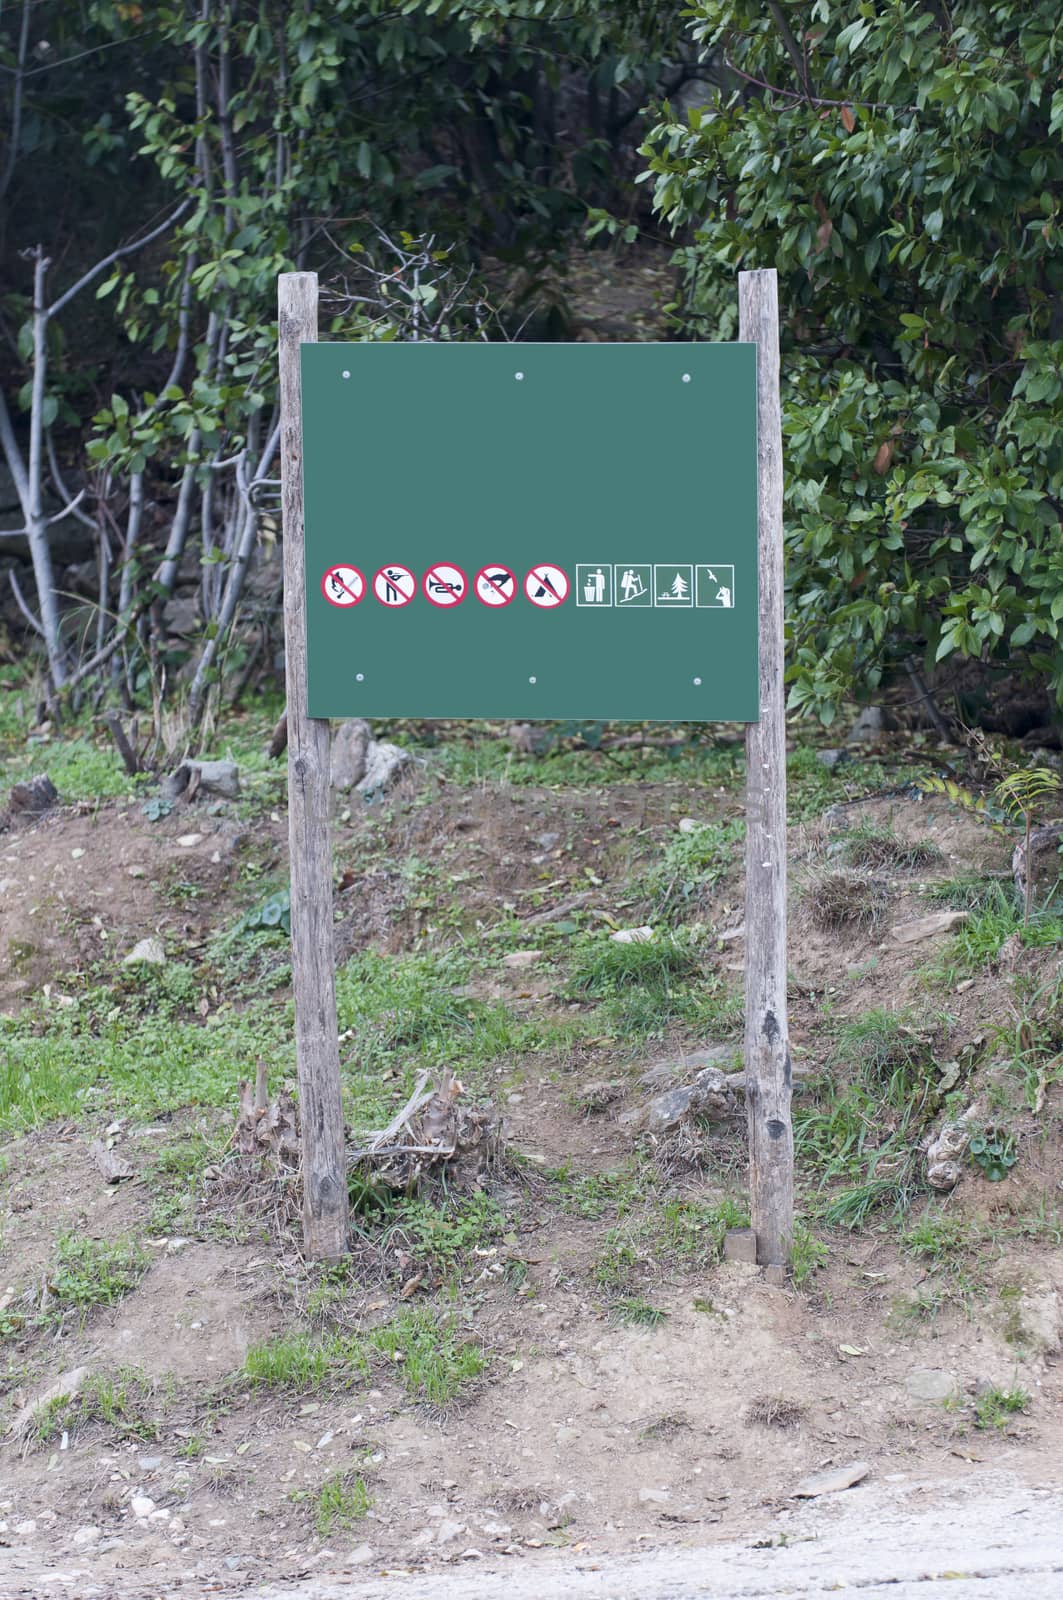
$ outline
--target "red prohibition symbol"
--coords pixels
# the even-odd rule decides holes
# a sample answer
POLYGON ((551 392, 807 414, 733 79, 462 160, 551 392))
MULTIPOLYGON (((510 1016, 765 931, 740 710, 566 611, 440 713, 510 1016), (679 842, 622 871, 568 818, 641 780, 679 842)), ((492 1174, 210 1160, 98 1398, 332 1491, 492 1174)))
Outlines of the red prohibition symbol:
POLYGON ((340 608, 348 608, 357 605, 365 596, 366 586, 363 574, 355 567, 345 564, 341 564, 332 567, 325 572, 321 581, 322 594, 329 603, 340 608))
POLYGON ((478 599, 485 605, 491 608, 499 608, 511 604, 517 595, 517 581, 513 571, 501 563, 495 563, 479 570, 474 581, 474 591, 478 599))
POLYGON ((524 589, 528 600, 538 607, 545 609, 555 608, 563 603, 569 595, 570 587, 568 576, 561 568, 553 564, 541 563, 529 571, 524 580, 524 589))
POLYGON ((463 570, 451 563, 441 562, 431 567, 425 572, 422 584, 424 594, 431 604, 445 609, 458 605, 465 599, 468 586, 466 577, 463 570))
POLYGON ((381 568, 373 577, 373 592, 380 603, 392 609, 400 608, 410 603, 416 594, 416 578, 411 570, 397 562, 381 568))

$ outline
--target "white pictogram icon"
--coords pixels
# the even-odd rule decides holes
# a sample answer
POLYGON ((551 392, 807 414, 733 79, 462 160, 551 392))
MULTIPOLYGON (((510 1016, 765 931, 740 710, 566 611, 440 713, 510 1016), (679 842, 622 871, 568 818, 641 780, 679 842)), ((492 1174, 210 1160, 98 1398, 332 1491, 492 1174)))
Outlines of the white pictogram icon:
POLYGON ((499 562, 480 569, 474 581, 474 592, 481 602, 491 608, 503 607, 509 604, 517 597, 517 581, 513 571, 499 562))
POLYGON ((425 572, 422 584, 424 594, 432 604, 442 608, 449 608, 459 604, 464 600, 467 589, 467 581, 462 570, 451 563, 440 562, 434 565, 425 572))
POLYGON ((364 597, 366 590, 365 581, 361 572, 352 566, 344 564, 329 568, 322 578, 321 587, 324 598, 332 605, 343 608, 351 607, 358 604, 364 597))
POLYGON ((610 607, 613 602, 613 576, 612 567, 607 564, 578 564, 576 570, 576 606, 596 608, 610 607))
POLYGON ((565 571, 556 565, 543 563, 533 567, 524 578, 524 588, 526 596, 532 603, 541 608, 550 609, 559 606, 567 599, 569 592, 569 580, 565 571))
POLYGON ((692 607, 694 602, 692 564, 668 565, 659 564, 654 566, 654 605, 667 609, 692 607))
POLYGON ((380 569, 375 575, 373 581, 373 590, 376 597, 381 603, 390 608, 397 608, 410 604, 416 593, 416 578, 410 569, 394 562, 380 569))
POLYGON ((699 608, 728 609, 734 608, 734 564, 698 565, 696 572, 696 604, 699 608))
POLYGON ((648 607, 653 605, 653 569, 651 565, 625 563, 614 565, 614 593, 616 606, 623 608, 628 607, 648 607))

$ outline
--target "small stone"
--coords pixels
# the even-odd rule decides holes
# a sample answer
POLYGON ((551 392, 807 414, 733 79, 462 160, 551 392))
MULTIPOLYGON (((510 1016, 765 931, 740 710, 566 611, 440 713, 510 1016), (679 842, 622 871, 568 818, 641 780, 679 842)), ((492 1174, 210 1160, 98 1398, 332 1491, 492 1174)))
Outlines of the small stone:
POLYGON ((849 735, 849 742, 873 742, 886 728, 886 716, 883 708, 876 706, 867 706, 859 714, 849 735))
POLYGON ((72 1544, 78 1548, 86 1548, 99 1542, 101 1535, 99 1527, 91 1525, 85 1525, 77 1529, 72 1536, 72 1544))
POLYGON ((610 935, 611 941, 623 944, 635 944, 653 942, 656 937, 651 926, 643 926, 642 927, 618 930, 610 935))
POLYGON ((155 1510, 155 1502, 149 1497, 141 1495, 134 1495, 130 1501, 130 1508, 135 1517, 146 1518, 155 1510))
POLYGON ((723 1256, 724 1260, 756 1264, 757 1258, 757 1245, 756 1234, 752 1228, 728 1230, 724 1237, 723 1248, 723 1256))
POLYGON ((466 1525, 448 1518, 440 1522, 439 1526, 435 1533, 435 1543, 444 1544, 452 1542, 466 1532, 466 1525))
POLYGON ((132 864, 127 869, 127 874, 131 877, 137 879, 142 878, 146 876, 146 868, 138 864, 132 864))
POLYGON ((374 1551, 368 1543, 363 1543, 352 1550, 344 1559, 344 1566, 361 1566, 370 1563, 374 1558, 374 1551))
POLYGON ((949 1192, 957 1186, 963 1175, 963 1169, 956 1160, 941 1160, 928 1165, 927 1174, 927 1182, 932 1189, 940 1193, 949 1192))
POLYGON ((152 1472, 158 1470, 162 1465, 162 1458, 158 1456, 141 1456, 138 1463, 141 1471, 148 1472, 152 1472))
POLYGON ((13 1530, 16 1536, 25 1537, 33 1536, 37 1529, 37 1522, 33 1519, 27 1519, 16 1524, 13 1530))
POLYGON ((640 1504, 661 1505, 667 1504, 671 1497, 669 1491, 648 1487, 643 1487, 638 1490, 638 1500, 640 1504))
POLYGON ((1063 1341, 1063 1313, 1058 1292, 1048 1284, 1043 1283, 1034 1287, 1024 1288, 1017 1299, 1009 1303, 1004 1336, 1013 1344, 1039 1355, 1052 1355, 1058 1352, 1063 1341))
POLYGON ((802 1481, 793 1492, 794 1498, 814 1498, 829 1493, 846 1489, 857 1484, 867 1477, 871 1469, 867 1462, 855 1461, 850 1463, 815 1474, 802 1481))
POLYGON ((546 832, 536 837, 534 841, 542 851, 549 850, 558 845, 561 835, 557 832, 546 832))
POLYGON ((683 817, 678 824, 678 831, 684 834, 692 834, 707 824, 697 819, 690 817, 683 817))
POLYGON ((199 844, 203 838, 202 833, 191 833, 177 837, 177 843, 181 848, 188 849, 192 848, 199 844))
POLYGON ((933 1403, 943 1403, 955 1393, 956 1385, 953 1375, 941 1369, 916 1368, 910 1372, 905 1380, 905 1386, 910 1397, 917 1400, 933 1403))
POLYGON ((851 758, 846 750, 839 748, 825 748, 816 752, 816 759, 829 770, 833 769, 848 762, 851 758))
POLYGON ((507 968, 513 970, 522 970, 532 966, 541 960, 543 953, 542 949, 531 949, 508 953, 503 959, 503 965, 507 968))
POLYGON ((161 939, 155 936, 150 936, 138 942, 123 960, 123 965, 144 964, 165 965, 167 960, 164 947, 161 939))

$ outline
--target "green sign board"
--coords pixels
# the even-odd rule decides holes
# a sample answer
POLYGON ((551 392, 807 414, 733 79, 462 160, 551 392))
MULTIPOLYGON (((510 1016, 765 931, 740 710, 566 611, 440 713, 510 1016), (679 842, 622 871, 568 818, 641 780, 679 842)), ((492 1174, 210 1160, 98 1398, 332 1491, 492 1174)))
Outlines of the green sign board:
POLYGON ((744 344, 319 344, 302 346, 302 376, 309 715, 317 717, 754 721, 757 711, 756 351, 744 344))

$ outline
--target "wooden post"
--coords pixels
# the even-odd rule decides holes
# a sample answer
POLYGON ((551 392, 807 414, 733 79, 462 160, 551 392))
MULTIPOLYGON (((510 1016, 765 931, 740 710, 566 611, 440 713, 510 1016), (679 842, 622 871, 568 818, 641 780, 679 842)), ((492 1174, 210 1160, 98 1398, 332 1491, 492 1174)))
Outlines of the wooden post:
POLYGON ((757 345, 759 644, 759 722, 747 726, 746 851, 746 966, 745 1043, 752 1227, 756 1237, 758 1264, 777 1267, 789 1266, 793 1231, 793 1144, 787 1002, 786 733, 784 679, 784 601, 783 478, 777 273, 771 269, 739 273, 739 340, 757 345))
POLYGON ((328 720, 307 717, 307 676, 300 345, 317 339, 318 280, 315 273, 280 274, 278 285, 284 593, 288 747, 288 778, 292 956, 302 1152, 304 1250, 309 1259, 337 1259, 348 1251, 348 1198, 335 997, 330 819, 330 749, 328 720))

